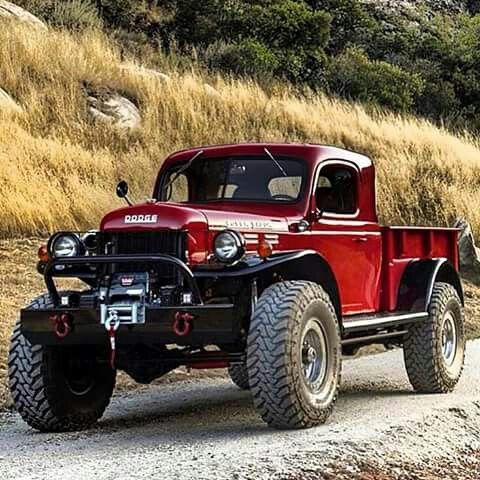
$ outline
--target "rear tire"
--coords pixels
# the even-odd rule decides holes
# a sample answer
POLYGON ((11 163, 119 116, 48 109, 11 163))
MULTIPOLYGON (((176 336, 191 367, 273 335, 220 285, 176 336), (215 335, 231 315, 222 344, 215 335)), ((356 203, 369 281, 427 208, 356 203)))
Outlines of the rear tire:
POLYGON ((246 364, 231 364, 228 369, 229 374, 231 379, 236 386, 243 390, 249 390, 250 388, 249 383, 248 372, 246 364))
MULTIPOLYGON (((88 347, 68 347, 33 345, 22 335, 18 320, 12 335, 8 361, 10 390, 15 405, 22 418, 32 427, 40 431, 51 432, 81 430, 89 427, 99 419, 108 405, 114 388, 116 373, 108 364, 101 364, 96 361, 96 349, 88 347)), ((49 295, 42 295, 28 307, 33 309, 46 308, 52 306, 49 295)))
POLYGON ((330 415, 336 402, 341 370, 341 354, 339 326, 335 310, 329 297, 323 289, 315 283, 303 281, 288 281, 274 284, 265 290, 259 300, 252 317, 248 339, 247 354, 248 373, 254 405, 265 422, 274 428, 294 429, 311 427, 324 423, 330 415))
POLYGON ((434 286, 429 312, 429 318, 425 321, 411 327, 404 343, 404 360, 409 380, 415 391, 422 393, 447 393, 453 391, 461 376, 463 370, 466 344, 464 324, 464 310, 457 292, 450 284, 437 282, 434 286))

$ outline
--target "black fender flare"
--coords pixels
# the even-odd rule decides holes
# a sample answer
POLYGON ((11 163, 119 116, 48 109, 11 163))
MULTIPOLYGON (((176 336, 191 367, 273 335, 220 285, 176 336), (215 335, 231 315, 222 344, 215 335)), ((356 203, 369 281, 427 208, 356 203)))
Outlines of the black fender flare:
POLYGON ((438 259, 418 260, 412 261, 407 267, 403 275, 399 288, 397 300, 397 310, 402 311, 424 312, 428 310, 431 301, 434 285, 437 281, 447 283, 453 286, 457 292, 463 305, 464 305, 464 296, 463 289, 459 273, 447 258, 436 258, 438 259))
POLYGON ((330 266, 323 256, 313 250, 303 250, 276 254, 266 259, 255 257, 246 260, 236 265, 219 270, 203 269, 194 271, 195 278, 225 278, 248 279, 259 278, 265 286, 279 280, 302 280, 311 281, 321 285, 330 296, 338 317, 341 322, 341 300, 336 278, 330 266))

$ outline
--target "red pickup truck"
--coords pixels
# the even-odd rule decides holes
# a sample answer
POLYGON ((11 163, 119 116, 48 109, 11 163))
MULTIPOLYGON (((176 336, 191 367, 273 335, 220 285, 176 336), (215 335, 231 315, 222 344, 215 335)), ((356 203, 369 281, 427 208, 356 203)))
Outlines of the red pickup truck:
POLYGON ((406 369, 415 392, 442 393, 453 390, 462 372, 465 348, 463 293, 458 271, 457 230, 445 228, 386 227, 379 225, 376 214, 374 165, 368 157, 333 147, 299 144, 243 144, 196 148, 172 154, 162 165, 150 201, 132 205, 126 182, 119 182, 116 193, 129 204, 106 215, 97 231, 56 233, 39 249, 38 271, 44 276, 47 292, 22 310, 12 337, 9 361, 10 386, 15 405, 26 422, 43 432, 86 428, 101 417, 111 397, 117 370, 123 370, 138 382, 148 383, 182 364, 191 368, 227 368, 233 381, 241 388, 250 389, 255 407, 267 424, 279 428, 304 428, 325 422, 335 403, 340 380, 342 355, 353 355, 362 345, 375 344, 403 347, 406 369), (83 282, 84 289, 60 291, 57 285, 64 277, 75 277, 83 282))

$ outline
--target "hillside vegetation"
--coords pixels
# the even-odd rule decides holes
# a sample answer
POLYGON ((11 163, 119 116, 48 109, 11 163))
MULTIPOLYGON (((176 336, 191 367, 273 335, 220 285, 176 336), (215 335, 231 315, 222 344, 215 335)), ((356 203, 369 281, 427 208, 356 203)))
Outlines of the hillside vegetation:
POLYGON ((119 203, 113 194, 115 182, 122 176, 131 182, 134 197, 138 199, 149 195, 156 172, 168 152, 193 145, 264 140, 328 143, 362 152, 374 158, 378 173, 378 203, 382 221, 389 223, 450 225, 457 215, 466 215, 476 231, 480 231, 480 148, 472 138, 456 136, 423 120, 379 112, 368 113, 364 108, 308 92, 297 93, 291 88, 276 83, 267 91, 253 81, 204 76, 196 70, 177 72, 171 66, 170 81, 144 75, 120 68, 123 61, 117 47, 99 30, 75 34, 51 29, 45 31, 4 21, 0 30, 0 85, 23 106, 23 114, 0 110, 0 234, 4 237, 47 233, 60 228, 82 229, 95 226, 102 214, 119 203), (93 120, 87 111, 86 90, 116 90, 139 105, 143 118, 142 128, 132 133, 93 120), (216 93, 205 87, 206 80, 215 86, 216 93))
POLYGON ((75 31, 91 28, 103 28, 116 38, 125 51, 140 53, 162 50, 180 55, 185 63, 193 61, 210 71, 253 76, 263 83, 276 79, 311 88, 344 98, 376 105, 398 112, 409 112, 429 118, 456 130, 480 131, 480 0, 179 0, 15 0, 51 25, 75 31))

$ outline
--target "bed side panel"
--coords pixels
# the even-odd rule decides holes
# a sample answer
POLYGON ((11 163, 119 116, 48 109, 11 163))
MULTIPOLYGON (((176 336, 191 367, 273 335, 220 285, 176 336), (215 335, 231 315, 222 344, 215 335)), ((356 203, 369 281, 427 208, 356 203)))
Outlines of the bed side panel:
POLYGON ((383 239, 383 285, 381 299, 381 311, 395 311, 396 309, 399 287, 405 270, 409 263, 415 260, 442 258, 447 258, 457 270, 459 265, 458 246, 458 229, 410 227, 383 227, 382 231, 383 239))

